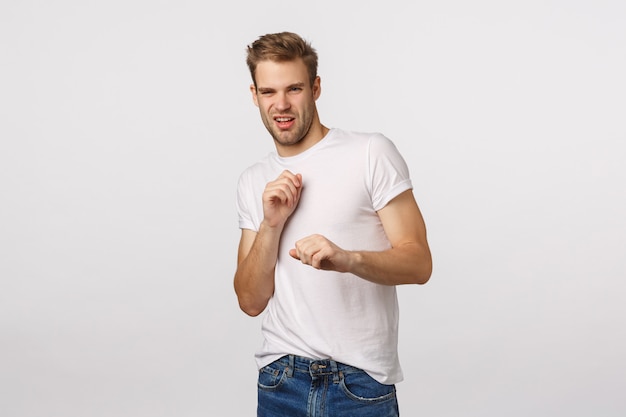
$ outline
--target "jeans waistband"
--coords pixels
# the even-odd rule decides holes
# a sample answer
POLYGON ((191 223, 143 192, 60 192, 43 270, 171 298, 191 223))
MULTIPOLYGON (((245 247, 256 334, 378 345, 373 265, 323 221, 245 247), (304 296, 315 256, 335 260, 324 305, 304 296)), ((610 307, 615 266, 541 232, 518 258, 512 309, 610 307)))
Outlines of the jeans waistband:
POLYGON ((331 375, 336 383, 345 373, 363 372, 362 370, 346 364, 329 359, 315 359, 303 357, 295 355, 286 355, 278 360, 288 369, 288 374, 290 377, 293 371, 297 371, 309 373, 313 377, 317 377, 331 375))

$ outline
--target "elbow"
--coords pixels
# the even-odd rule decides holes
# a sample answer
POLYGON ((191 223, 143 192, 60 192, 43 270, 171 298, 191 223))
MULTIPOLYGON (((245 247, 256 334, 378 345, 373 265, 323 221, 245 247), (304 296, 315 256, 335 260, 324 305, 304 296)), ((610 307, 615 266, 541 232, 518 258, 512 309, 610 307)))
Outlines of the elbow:
POLYGON ((432 274, 432 260, 430 257, 424 261, 419 263, 417 270, 414 275, 415 280, 414 283, 420 285, 424 285, 429 281, 432 274))
POLYGON ((419 285, 423 285, 427 283, 430 279, 431 274, 426 274, 428 275, 419 275, 416 280, 415 283, 415 284, 419 285))
POLYGON ((265 309, 269 301, 269 299, 255 297, 249 294, 248 295, 237 292, 238 303, 241 310, 247 315, 251 317, 255 317, 261 314, 265 309))
POLYGON ((273 286, 270 290, 256 287, 251 287, 246 285, 242 285, 240 280, 235 279, 234 288, 240 309, 248 316, 255 317, 261 314, 265 309, 269 302, 269 301, 273 294, 273 286))
POLYGON ((252 304, 245 304, 240 301, 239 304, 240 309, 247 315, 251 317, 255 317, 259 315, 263 312, 265 308, 260 306, 256 306, 252 304))
POLYGON ((403 259, 402 277, 402 284, 410 284, 425 285, 429 280, 432 273, 432 258, 429 249, 427 245, 414 244, 406 244, 403 248, 405 255, 403 259))

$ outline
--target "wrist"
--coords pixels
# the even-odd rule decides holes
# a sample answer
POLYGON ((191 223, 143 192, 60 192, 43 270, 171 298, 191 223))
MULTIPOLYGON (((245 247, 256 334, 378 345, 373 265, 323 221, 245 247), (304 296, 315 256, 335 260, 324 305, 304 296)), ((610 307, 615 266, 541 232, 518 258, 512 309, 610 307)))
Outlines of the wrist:
POLYGON ((363 254, 358 251, 346 251, 347 257, 346 270, 342 272, 347 272, 359 275, 357 274, 363 261, 363 254))
POLYGON ((259 232, 264 231, 270 233, 278 233, 278 234, 282 233, 282 231, 284 227, 285 222, 275 221, 271 221, 267 219, 263 219, 261 223, 259 228, 259 232))

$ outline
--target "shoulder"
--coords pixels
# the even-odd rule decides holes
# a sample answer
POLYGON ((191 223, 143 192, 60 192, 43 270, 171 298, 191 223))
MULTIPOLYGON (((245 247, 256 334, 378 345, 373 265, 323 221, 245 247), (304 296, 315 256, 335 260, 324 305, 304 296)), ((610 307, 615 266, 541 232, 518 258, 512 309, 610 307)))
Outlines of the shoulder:
POLYGON ((275 169, 272 163, 273 157, 271 153, 270 153, 258 161, 247 167, 240 173, 237 182, 239 188, 254 188, 260 185, 265 187, 266 179, 272 176, 275 169))
POLYGON ((247 167, 240 173, 239 178, 239 183, 246 182, 258 177, 265 176, 264 174, 273 169, 272 165, 273 155, 271 152, 258 161, 247 167))
POLYGON ((333 135, 337 138, 339 142, 345 145, 357 146, 359 145, 366 148, 375 147, 379 148, 382 147, 394 147, 393 142, 385 135, 379 132, 368 132, 338 129, 334 128, 333 131, 333 135))
POLYGON ((345 130, 333 128, 333 144, 340 149, 342 153, 346 152, 352 155, 363 155, 370 161, 380 158, 402 159, 402 155, 393 141, 387 136, 380 132, 369 132, 345 130))
POLYGON ((366 150, 369 155, 375 157, 380 155, 395 154, 399 154, 397 147, 391 139, 382 133, 378 132, 359 132, 351 131, 346 134, 365 147, 366 150))

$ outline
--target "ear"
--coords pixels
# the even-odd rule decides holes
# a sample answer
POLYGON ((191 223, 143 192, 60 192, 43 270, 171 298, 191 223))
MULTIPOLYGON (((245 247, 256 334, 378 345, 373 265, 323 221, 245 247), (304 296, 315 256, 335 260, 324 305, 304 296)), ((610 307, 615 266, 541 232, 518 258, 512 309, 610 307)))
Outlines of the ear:
POLYGON ((250 93, 251 91, 253 101, 255 105, 256 106, 258 107, 259 105, 257 96, 257 92, 256 88, 254 84, 251 84, 250 87, 250 93))
POLYGON ((316 100, 320 97, 321 93, 321 80, 319 76, 317 76, 314 81, 312 88, 312 89, 314 100, 316 100))

